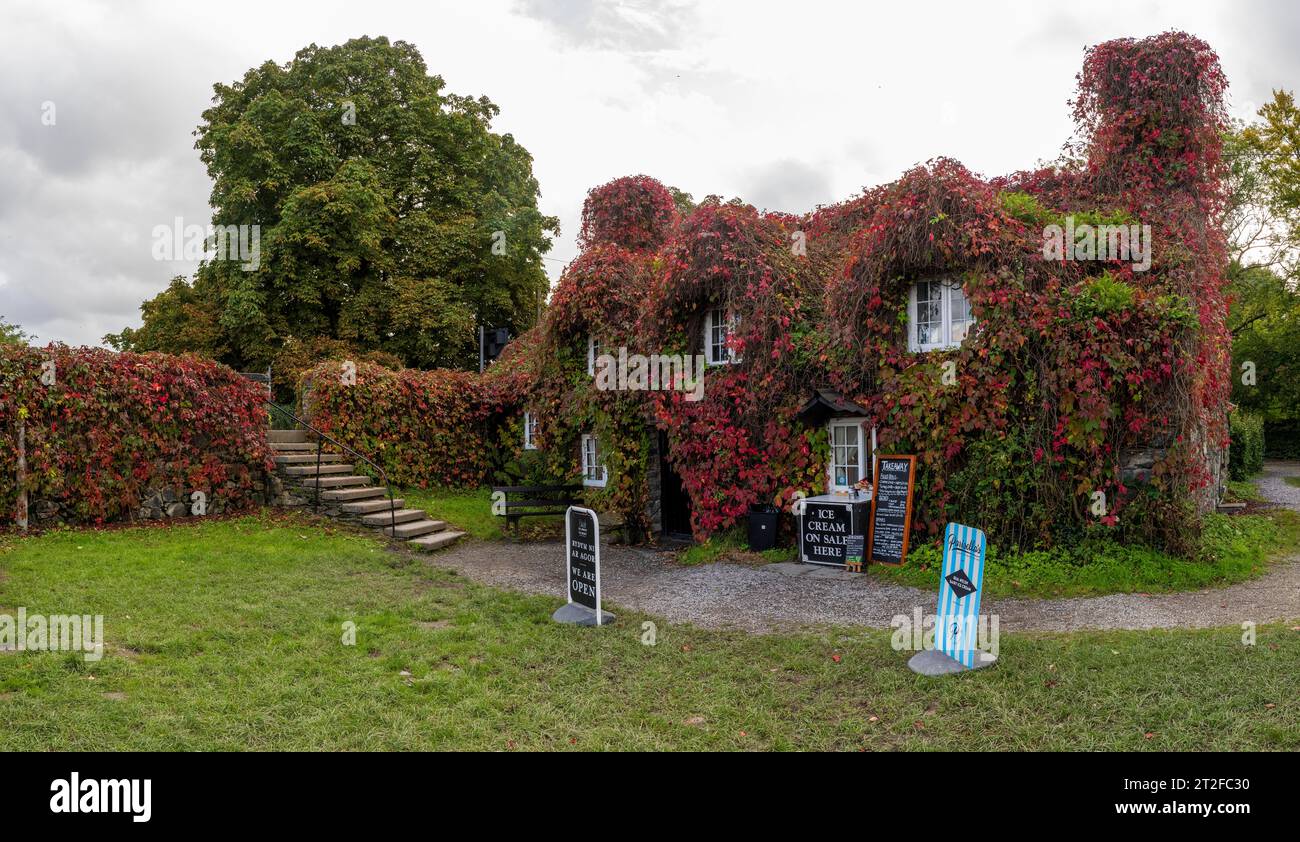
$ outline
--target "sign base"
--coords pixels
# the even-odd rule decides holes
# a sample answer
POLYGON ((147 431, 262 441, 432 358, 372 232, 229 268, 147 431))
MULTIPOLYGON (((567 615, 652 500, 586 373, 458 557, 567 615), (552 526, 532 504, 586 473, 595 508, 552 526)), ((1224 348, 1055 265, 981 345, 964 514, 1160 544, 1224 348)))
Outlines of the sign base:
POLYGON ((577 603, 566 603, 553 613, 552 619, 557 622, 582 626, 608 625, 615 621, 615 615, 601 610, 598 622, 595 610, 577 603))
POLYGON ((908 667, 913 671, 921 675, 934 676, 980 669, 996 663, 997 658, 988 652, 977 651, 975 657, 975 665, 969 668, 940 650, 923 650, 912 657, 908 662, 908 667))

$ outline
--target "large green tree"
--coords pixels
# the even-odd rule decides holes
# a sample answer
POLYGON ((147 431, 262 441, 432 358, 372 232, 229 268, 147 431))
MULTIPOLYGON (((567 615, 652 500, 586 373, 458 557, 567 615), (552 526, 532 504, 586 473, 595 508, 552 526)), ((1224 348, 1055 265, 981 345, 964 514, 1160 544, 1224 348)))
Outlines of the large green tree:
POLYGON ((26 344, 30 337, 23 331, 19 325, 6 323, 2 317, 0 317, 0 344, 12 344, 21 345, 26 344))
POLYGON ((362 351, 388 351, 414 367, 470 367, 477 364, 477 326, 509 327, 516 336, 534 323, 549 286, 541 261, 559 222, 540 213, 531 155, 509 135, 490 131, 499 108, 487 99, 449 94, 412 44, 360 37, 337 47, 306 47, 284 66, 269 62, 249 71, 239 83, 216 85, 212 107, 204 112, 195 143, 212 179, 213 225, 260 225, 260 266, 248 272, 245 260, 205 261, 192 281, 179 280, 143 306, 144 326, 105 338, 117 347, 139 350, 196 351, 240 367, 261 368, 291 339, 336 338, 362 351))
MULTIPOLYGON (((1261 109, 1256 122, 1239 126, 1226 138, 1225 151, 1230 170, 1229 195, 1225 225, 1230 243, 1228 276, 1233 298, 1228 322, 1233 335, 1233 401, 1239 405, 1263 414, 1277 432, 1292 433, 1300 419, 1300 113, 1290 92, 1276 90, 1272 101, 1261 109)), ((1272 441, 1271 448, 1289 449, 1272 441)))

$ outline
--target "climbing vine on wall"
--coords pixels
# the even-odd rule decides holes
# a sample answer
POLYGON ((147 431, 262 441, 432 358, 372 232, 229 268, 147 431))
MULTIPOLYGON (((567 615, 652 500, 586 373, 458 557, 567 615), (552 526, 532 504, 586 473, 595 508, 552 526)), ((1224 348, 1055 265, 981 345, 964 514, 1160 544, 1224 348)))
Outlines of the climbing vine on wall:
POLYGON ((245 510, 257 505, 256 485, 271 466, 265 433, 267 421, 262 389, 226 367, 212 361, 158 354, 113 353, 106 350, 52 345, 44 349, 0 344, 0 523, 13 522, 16 497, 17 424, 21 416, 25 427, 28 497, 59 508, 62 519, 72 523, 98 524, 134 518, 147 491, 169 489, 187 504, 194 491, 203 492, 207 502, 226 512, 245 510))

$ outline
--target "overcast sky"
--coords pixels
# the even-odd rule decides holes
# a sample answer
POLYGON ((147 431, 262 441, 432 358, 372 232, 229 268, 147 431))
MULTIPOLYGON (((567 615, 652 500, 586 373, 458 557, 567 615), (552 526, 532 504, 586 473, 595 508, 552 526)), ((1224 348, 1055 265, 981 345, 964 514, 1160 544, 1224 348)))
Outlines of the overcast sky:
POLYGON ((334 45, 361 34, 410 41, 455 94, 486 95, 502 108, 494 129, 512 133, 534 156, 543 212, 559 216, 563 230, 550 255, 553 278, 574 254, 578 217, 586 189, 620 175, 646 173, 695 195, 739 196, 762 208, 799 212, 844 199, 933 156, 948 155, 989 177, 1054 158, 1073 130, 1067 103, 1085 46, 1113 37, 1150 35, 1171 28, 1189 30, 1216 47, 1231 82, 1231 111, 1247 117, 1278 87, 1300 89, 1300 5, 1291 0, 1264 2, 927 2, 595 2, 591 0, 474 0, 470 2, 172 2, 4 0, 0 4, 0 316, 47 340, 96 345, 105 333, 140 324, 138 305, 195 264, 153 260, 151 230, 176 218, 206 226, 210 185, 191 136, 216 82, 232 82, 265 59, 283 63, 306 44, 334 45))

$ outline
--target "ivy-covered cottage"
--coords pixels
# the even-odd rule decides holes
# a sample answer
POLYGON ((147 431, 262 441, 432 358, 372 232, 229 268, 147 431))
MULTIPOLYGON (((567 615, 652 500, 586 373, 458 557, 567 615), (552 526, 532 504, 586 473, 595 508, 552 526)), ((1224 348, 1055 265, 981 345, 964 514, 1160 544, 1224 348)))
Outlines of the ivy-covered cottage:
POLYGON ((482 377, 444 372, 394 374, 359 366, 358 383, 379 382, 365 401, 338 387, 318 389, 313 411, 322 424, 372 443, 405 480, 428 483, 577 481, 590 505, 624 522, 634 541, 664 533, 713 534, 736 525, 756 503, 788 510, 797 495, 844 491, 870 477, 872 432, 880 452, 918 457, 912 525, 917 540, 936 535, 950 519, 981 526, 1001 547, 1047 545, 1097 530, 1186 551, 1216 498, 1227 435, 1229 339, 1225 326, 1222 160, 1224 78, 1212 49, 1193 36, 1169 34, 1107 42, 1088 50, 1073 103, 1078 129, 1067 156, 1053 166, 986 179, 947 159, 933 160, 850 200, 795 217, 711 198, 682 211, 663 184, 644 176, 621 178, 591 190, 584 208, 579 256, 565 269, 539 327, 512 342, 482 377))
POLYGON ((933 536, 949 518, 978 523, 1004 544, 1047 544, 1071 533, 1103 528, 1176 548, 1194 534, 1198 514, 1214 502, 1226 439, 1228 355, 1222 270, 1220 129, 1225 82, 1212 49, 1193 37, 1173 32, 1149 39, 1111 41, 1089 50, 1078 82, 1076 154, 1052 167, 985 180, 953 161, 937 159, 844 203, 795 217, 710 198, 681 216, 668 189, 646 176, 622 178, 591 191, 584 209, 580 254, 559 280, 546 318, 489 377, 516 377, 509 434, 518 439, 517 470, 580 478, 594 506, 625 517, 636 535, 689 530, 701 536, 731 527, 757 502, 787 507, 794 494, 846 490, 870 475, 870 431, 875 430, 882 453, 915 453, 919 461, 916 530, 933 536), (704 361, 702 398, 680 381, 656 389, 600 385, 597 365, 620 356, 704 361))

